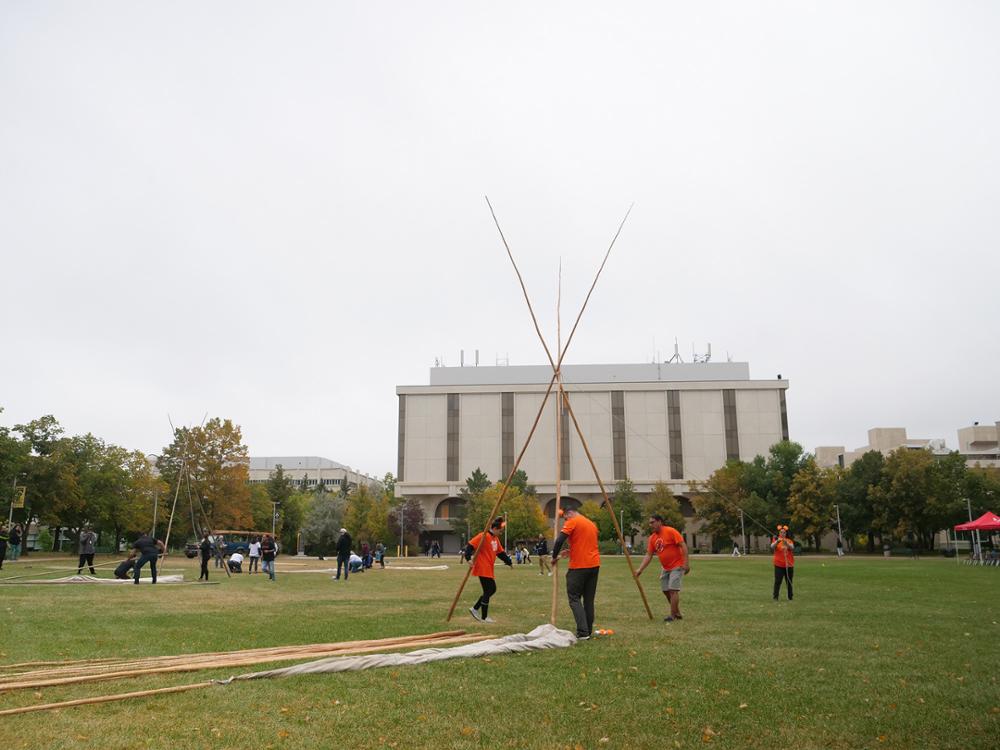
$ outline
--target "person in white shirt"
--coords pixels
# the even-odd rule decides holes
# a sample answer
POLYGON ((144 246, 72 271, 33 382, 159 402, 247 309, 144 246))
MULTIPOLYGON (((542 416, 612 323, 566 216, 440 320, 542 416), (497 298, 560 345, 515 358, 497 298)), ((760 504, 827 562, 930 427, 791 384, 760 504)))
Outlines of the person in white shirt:
POLYGON ((228 566, 231 573, 242 573, 242 563, 245 557, 239 552, 235 552, 230 557, 228 561, 228 566))
POLYGON ((251 574, 255 572, 259 572, 259 563, 261 556, 261 543, 259 538, 254 538, 249 545, 249 560, 248 573, 251 574))
POLYGON ((348 561, 350 572, 357 573, 363 571, 363 559, 352 550, 350 553, 348 561))

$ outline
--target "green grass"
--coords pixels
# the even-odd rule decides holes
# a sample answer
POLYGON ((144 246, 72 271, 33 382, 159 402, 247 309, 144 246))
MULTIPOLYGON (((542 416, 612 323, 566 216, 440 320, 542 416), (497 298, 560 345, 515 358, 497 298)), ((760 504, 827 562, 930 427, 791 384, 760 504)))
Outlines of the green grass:
MULTIPOLYGON (((797 562, 795 602, 770 600, 771 562, 760 558, 696 559, 682 596, 685 621, 667 624, 654 568, 643 577, 656 618, 649 622, 621 559, 605 559, 598 592, 598 626, 615 628, 616 635, 565 650, 390 670, 262 681, 153 698, 0 719, 6 748, 352 748, 694 748, 996 748, 1000 742, 1000 570, 971 569, 942 560, 802 559, 797 562)), ((128 655, 152 655, 380 637, 438 631, 463 570, 451 558, 448 572, 372 571, 338 583, 323 575, 283 573, 273 585, 262 576, 226 578, 213 569, 218 586, 0 586, 0 662, 128 655)), ((547 620, 551 581, 527 566, 498 570, 499 591, 491 610, 497 625, 475 624, 465 612, 479 592, 473 578, 453 623, 470 630, 501 634, 523 631, 547 620)), ((246 669, 156 677, 0 695, 0 708, 193 682, 246 669)), ((197 578, 195 564, 171 558, 169 567, 184 566, 188 581, 197 578)), ((561 627, 572 623, 563 596, 559 597, 561 627)), ((4 567, 4 576, 31 572, 20 563, 4 567)), ((27 563, 41 569, 54 563, 27 563)))

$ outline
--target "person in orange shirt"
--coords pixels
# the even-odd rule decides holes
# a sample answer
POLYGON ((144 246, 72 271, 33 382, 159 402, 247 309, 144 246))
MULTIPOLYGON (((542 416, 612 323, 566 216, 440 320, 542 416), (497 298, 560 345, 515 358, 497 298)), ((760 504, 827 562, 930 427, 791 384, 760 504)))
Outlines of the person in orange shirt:
POLYGON ((481 548, 473 563, 472 574, 479 578, 483 593, 469 611, 474 619, 490 623, 496 622, 487 614, 490 600, 497 590, 494 574, 495 562, 498 557, 508 566, 512 568, 512 561, 505 551, 497 535, 504 523, 502 518, 497 517, 493 521, 488 532, 476 535, 466 546, 464 555, 467 562, 472 560, 476 549, 481 548))
POLYGON ((675 528, 665 525, 664 517, 655 514, 650 517, 651 532, 645 557, 636 573, 637 578, 649 564, 654 553, 658 556, 662 567, 661 588, 666 597, 670 607, 670 614, 663 620, 670 622, 683 619, 679 607, 679 596, 682 585, 683 576, 690 572, 688 552, 683 536, 675 528))
POLYGON ((594 619, 594 602, 600 566, 600 557, 598 547, 598 528, 593 522, 573 509, 566 508, 564 512, 565 522, 554 543, 551 562, 553 566, 557 565, 562 546, 568 541, 570 545, 569 554, 569 569, 566 576, 566 588, 569 605, 576 621, 576 635, 579 640, 588 640, 592 634, 594 619))
POLYGON ((788 535, 788 526, 778 525, 778 537, 774 538, 770 546, 774 553, 774 576, 773 599, 778 602, 782 579, 787 582, 787 597, 790 602, 793 598, 794 548, 794 542, 788 535))

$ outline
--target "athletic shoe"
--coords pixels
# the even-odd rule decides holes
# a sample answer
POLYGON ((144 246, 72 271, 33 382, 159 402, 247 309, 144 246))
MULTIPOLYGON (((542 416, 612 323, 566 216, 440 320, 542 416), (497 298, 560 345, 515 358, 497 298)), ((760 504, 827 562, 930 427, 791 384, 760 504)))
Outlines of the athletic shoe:
POLYGON ((590 640, 591 636, 587 635, 588 636, 577 636, 577 640, 579 641, 583 641, 590 640))
POLYGON ((552 575, 552 574, 550 571, 548 574, 548 577, 551 577, 552 575))
POLYGON ((671 616, 668 616, 664 618, 664 622, 673 622, 675 618, 671 616))
POLYGON ((487 617, 483 619, 484 622, 489 623, 495 623, 496 621, 491 617, 487 616, 487 617))
POLYGON ((483 619, 479 613, 475 608, 470 608, 469 611, 471 615, 474 619, 478 621, 482 621, 483 619))

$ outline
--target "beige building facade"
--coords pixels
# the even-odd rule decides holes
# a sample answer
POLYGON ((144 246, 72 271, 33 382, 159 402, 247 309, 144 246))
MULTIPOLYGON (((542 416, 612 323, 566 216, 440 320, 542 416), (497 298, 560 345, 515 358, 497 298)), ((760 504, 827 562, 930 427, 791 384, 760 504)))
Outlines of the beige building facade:
MULTIPOLYGON (((605 486, 611 491, 618 480, 630 478, 639 494, 646 494, 661 480, 680 498, 687 492, 689 481, 703 481, 730 458, 750 460, 788 436, 786 398, 787 380, 751 380, 747 363, 665 363, 649 364, 563 366, 563 378, 570 402, 605 486)), ((429 385, 397 386, 399 413, 397 495, 418 498, 423 505, 427 532, 452 550, 461 542, 449 523, 467 478, 478 467, 493 481, 507 477, 531 429, 552 375, 550 367, 437 367, 431 369, 429 385)), ((580 440, 567 413, 558 414, 556 398, 550 397, 520 465, 537 491, 542 510, 551 517, 554 511, 556 461, 562 464, 563 493, 569 504, 602 497, 580 440), (556 447, 556 420, 561 420, 563 439, 556 447)), ((691 505, 681 502, 688 513, 691 505)))
MULTIPOLYGON (((900 448, 915 450, 928 450, 937 455, 947 455, 950 451, 944 439, 908 438, 906 427, 881 427, 868 430, 868 444, 853 450, 846 450, 844 446, 818 446, 815 450, 816 463, 822 467, 840 466, 847 468, 868 451, 877 451, 886 455, 900 448)), ((966 461, 967 466, 1000 467, 1000 444, 998 440, 1000 421, 990 425, 975 424, 958 430, 958 451, 966 461)))
POLYGON ((326 458, 315 456, 286 456, 284 457, 251 457, 249 468, 249 484, 265 484, 280 464, 285 476, 298 486, 305 482, 303 489, 314 489, 321 483, 327 491, 339 492, 346 482, 349 488, 363 483, 373 487, 381 486, 381 480, 361 472, 348 466, 326 458))

